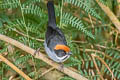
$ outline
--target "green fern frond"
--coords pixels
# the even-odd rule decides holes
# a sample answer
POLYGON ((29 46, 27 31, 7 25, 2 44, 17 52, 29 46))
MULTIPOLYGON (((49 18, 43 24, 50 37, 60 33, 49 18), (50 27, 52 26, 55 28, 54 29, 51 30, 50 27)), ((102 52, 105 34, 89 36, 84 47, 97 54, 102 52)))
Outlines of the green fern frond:
MULTIPOLYGON (((54 0, 55 11, 56 15, 56 21, 58 26, 62 26, 62 28, 64 31, 67 41, 69 47, 70 47, 72 54, 69 59, 65 62, 65 66, 70 66, 76 69, 80 75, 84 76, 85 77, 89 80, 96 80, 100 79, 100 75, 98 74, 96 70, 95 65, 91 57, 91 54, 96 54, 96 56, 98 56, 102 58, 112 71, 117 80, 119 80, 120 78, 120 50, 118 49, 119 45, 119 43, 114 43, 115 40, 114 37, 119 40, 119 36, 114 29, 112 29, 111 24, 111 23, 104 13, 97 4, 95 0, 54 0), (94 27, 91 27, 91 23, 85 19, 83 23, 81 19, 85 18, 83 17, 88 17, 88 13, 89 14, 94 17, 93 22, 94 27), (108 37, 110 37, 110 40, 105 39, 107 34, 108 35, 111 31, 115 32, 109 35, 111 36, 107 36, 108 37), (99 18, 101 21, 101 17, 102 17, 103 22, 99 23, 99 18), (107 28, 102 24, 107 24, 107 28), (80 16, 80 18, 75 17, 76 16, 80 16), (101 54, 102 52, 106 54, 101 54), (101 46, 96 46, 96 45, 100 45, 101 46), (105 42, 102 40, 106 40, 105 42), (93 51, 91 50, 95 50, 95 52, 93 51), (100 17, 99 14, 101 15, 100 17), (80 33, 82 32, 83 34, 80 33), (89 49, 88 51, 86 50, 89 49)), ((48 21, 48 16, 46 3, 48 0, 47 1, 43 0, 1 0, 0 3, 0 34, 2 34, 12 38, 32 48, 36 49, 41 48, 40 50, 44 53, 44 47, 43 43, 45 35, 46 26, 48 21)), ((35 79, 36 75, 36 70, 42 70, 43 67, 48 68, 48 64, 38 59, 33 58, 33 56, 25 54, 24 53, 23 51, 15 47, 13 47, 14 49, 14 53, 5 55, 5 56, 13 62, 18 67, 24 70, 25 68, 25 72, 33 79, 35 79), (32 61, 33 64, 34 62, 34 68, 32 63, 28 64, 28 61, 32 61), (20 66, 17 65, 19 64, 20 66)), ((99 59, 95 58, 95 62, 105 79, 109 79, 108 76, 112 79, 112 76, 110 72, 107 68, 99 59)), ((9 66, 2 62, 0 68, 0 76, 2 75, 3 79, 7 80, 10 77, 5 74, 10 70, 13 71, 9 66)), ((0 41, 0 53, 6 52, 9 49, 4 41, 0 41)), ((113 8, 114 3, 112 2, 117 0, 99 0, 102 4, 107 3, 107 6, 112 9, 114 9, 113 8), (109 3, 110 1, 110 5, 109 7, 109 3)), ((73 79, 67 76, 63 76, 65 77, 60 80, 73 80, 73 79)), ((21 80, 25 79, 20 76, 17 77, 21 80)), ((37 79, 40 78, 41 80, 41 75, 37 75, 37 79)))
POLYGON ((102 4, 106 5, 108 4, 104 1, 106 0, 99 0, 102 4))
POLYGON ((38 2, 41 2, 43 0, 28 0, 24 3, 31 4, 38 2))
POLYGON ((26 62, 27 60, 31 58, 31 55, 25 55, 27 56, 23 56, 16 59, 15 64, 18 65, 18 64, 26 62))
POLYGON ((31 14, 39 16, 42 16, 43 18, 43 14, 44 14, 42 9, 39 7, 35 5, 27 5, 29 6, 22 5, 22 7, 24 14, 31 14))
POLYGON ((28 74, 30 77, 34 77, 35 76, 35 72, 31 72, 28 74))
POLYGON ((6 65, 8 64, 3 63, 2 66, 3 69, 10 70, 11 69, 10 66, 6 65))
MULTIPOLYGON (((120 56, 119 51, 117 51, 112 49, 108 49, 107 48, 106 53, 110 56, 114 58, 111 60, 107 59, 106 62, 108 64, 110 65, 108 65, 113 72, 114 76, 118 78, 119 80, 120 78, 120 76, 117 75, 120 75, 120 69, 119 71, 120 65, 120 61, 119 63, 120 56), (118 61, 115 60, 119 59, 118 60, 118 61)), ((109 70, 105 67, 104 73, 105 72, 107 74, 111 74, 109 70)), ((112 75, 111 76, 112 78, 112 75)))
POLYGON ((19 1, 17 0, 3 0, 3 1, 0 5, 1 10, 2 9, 9 8, 17 8, 19 5, 19 1))
MULTIPOLYGON (((5 53, 3 52, 7 51, 7 46, 6 46, 2 49, 0 49, 0 54, 5 53)), ((1 42, 1 44, 2 44, 2 43, 1 42)), ((0 45, 0 47, 1 47, 1 46, 0 45)))
POLYGON ((91 7, 86 3, 85 4, 85 0, 65 0, 63 1, 71 4, 72 4, 81 8, 85 10, 86 12, 99 19, 101 19, 101 18, 95 10, 95 9, 91 7))
POLYGON ((62 17, 63 15, 62 19, 62 23, 68 24, 72 24, 71 25, 79 30, 80 30, 88 36, 94 39, 96 38, 88 31, 86 29, 81 20, 76 17, 73 16, 68 13, 63 13, 62 17))

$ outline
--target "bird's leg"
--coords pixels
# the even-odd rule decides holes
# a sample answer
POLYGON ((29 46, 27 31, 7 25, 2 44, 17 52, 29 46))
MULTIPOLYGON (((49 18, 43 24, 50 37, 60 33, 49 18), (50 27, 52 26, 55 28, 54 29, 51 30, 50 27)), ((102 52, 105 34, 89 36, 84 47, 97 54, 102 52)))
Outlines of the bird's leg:
POLYGON ((60 64, 59 69, 60 71, 64 71, 64 65, 61 61, 61 63, 58 64, 60 64))
POLYGON ((37 54, 39 54, 40 48, 39 48, 34 52, 34 56, 37 54))

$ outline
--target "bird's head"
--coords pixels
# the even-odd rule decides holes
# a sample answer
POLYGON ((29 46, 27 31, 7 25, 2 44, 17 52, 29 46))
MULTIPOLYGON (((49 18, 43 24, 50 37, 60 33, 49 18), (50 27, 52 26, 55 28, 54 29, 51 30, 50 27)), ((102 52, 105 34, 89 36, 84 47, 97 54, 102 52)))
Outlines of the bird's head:
POLYGON ((60 45, 56 45, 54 49, 55 52, 58 57, 62 57, 66 55, 69 55, 71 54, 70 50, 70 48, 68 46, 59 44, 60 45), (70 54, 69 54, 69 53, 70 53, 70 54))

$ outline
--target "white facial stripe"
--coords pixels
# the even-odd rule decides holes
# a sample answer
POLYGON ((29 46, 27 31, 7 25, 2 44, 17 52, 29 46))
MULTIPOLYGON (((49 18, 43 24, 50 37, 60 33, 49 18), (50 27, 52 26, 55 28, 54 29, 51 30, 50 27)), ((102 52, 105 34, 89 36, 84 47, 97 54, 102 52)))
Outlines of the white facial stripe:
POLYGON ((63 62, 69 58, 70 56, 71 55, 66 55, 62 57, 58 57, 55 53, 55 52, 50 50, 47 46, 45 42, 44 44, 46 53, 48 54, 51 59, 57 62, 63 62))
POLYGON ((64 58, 68 56, 69 55, 62 56, 64 57, 58 57, 56 54, 57 59, 61 60, 66 59, 64 58))

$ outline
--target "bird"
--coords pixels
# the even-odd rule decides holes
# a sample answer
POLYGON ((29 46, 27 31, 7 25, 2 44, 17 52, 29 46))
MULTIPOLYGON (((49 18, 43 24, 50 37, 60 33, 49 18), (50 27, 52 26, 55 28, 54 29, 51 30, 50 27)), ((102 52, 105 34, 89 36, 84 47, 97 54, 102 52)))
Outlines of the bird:
POLYGON ((72 53, 68 45, 67 46, 67 42, 63 33, 59 28, 58 26, 57 28, 56 21, 54 6, 54 2, 53 1, 49 1, 47 2, 48 16, 48 22, 47 29, 45 35, 45 39, 44 44, 45 50, 49 57, 51 59, 56 62, 61 63, 65 61, 69 58, 72 53))

